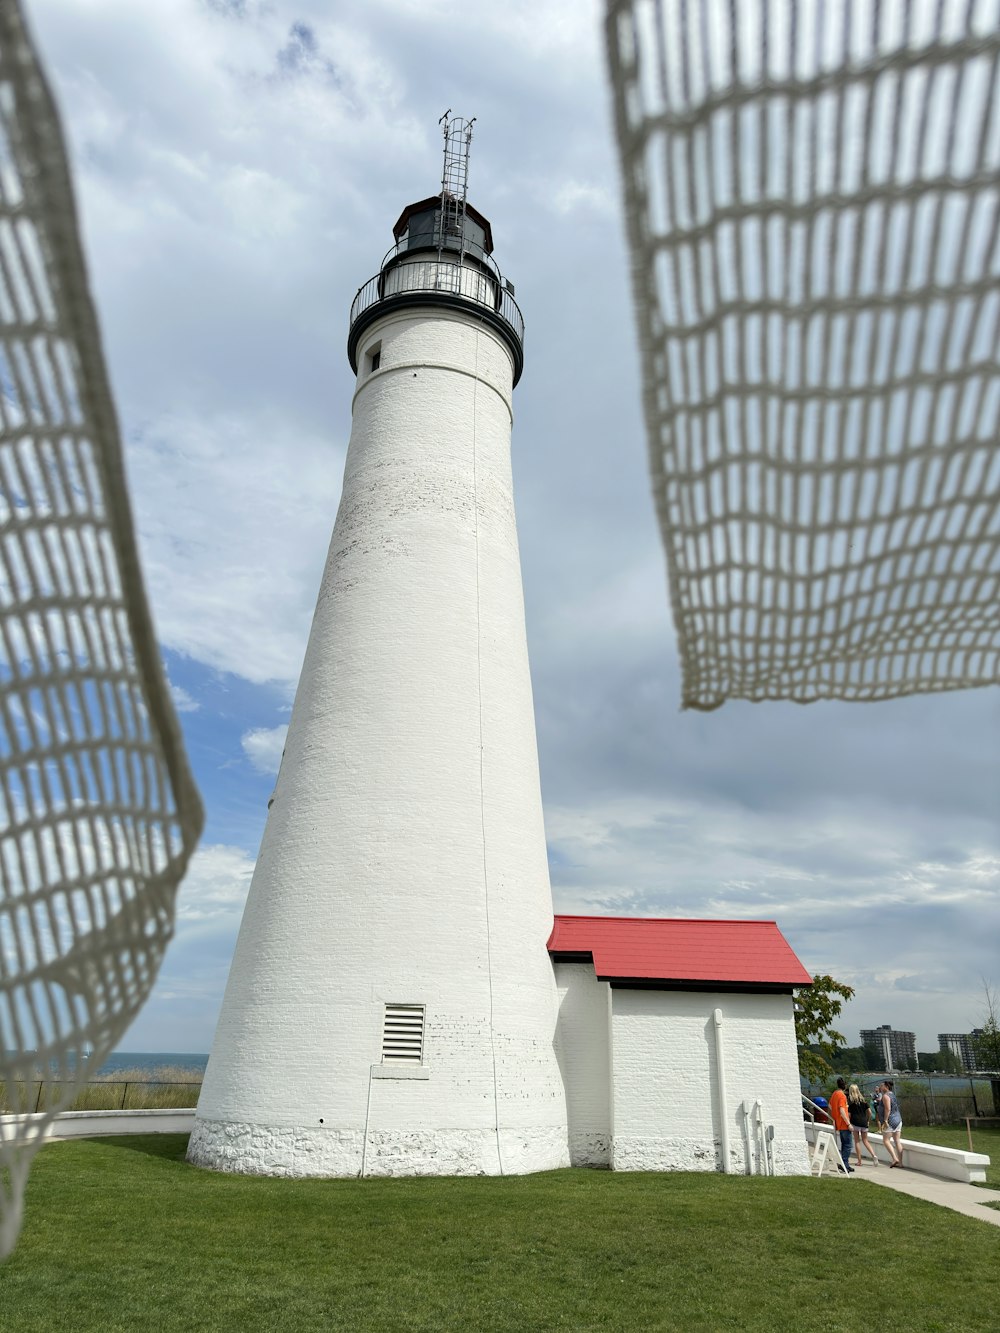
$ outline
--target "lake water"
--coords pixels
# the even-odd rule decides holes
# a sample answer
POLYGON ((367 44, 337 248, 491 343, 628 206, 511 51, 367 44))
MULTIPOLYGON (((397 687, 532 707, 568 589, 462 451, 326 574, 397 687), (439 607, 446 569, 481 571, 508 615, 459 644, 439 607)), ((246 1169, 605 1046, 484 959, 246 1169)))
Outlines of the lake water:
POLYGON ((125 1070, 146 1070, 151 1071, 167 1068, 204 1073, 208 1058, 207 1054, 117 1051, 112 1053, 94 1074, 113 1074, 125 1070))
MULTIPOLYGON (((115 1051, 99 1066, 93 1066, 88 1072, 91 1078, 101 1075, 111 1075, 124 1071, 152 1071, 169 1068, 204 1075, 209 1055, 202 1053, 151 1052, 115 1051)), ((3 1055, 12 1062, 20 1062, 24 1057, 23 1052, 7 1051, 3 1055)), ((52 1061, 50 1065, 53 1077, 58 1067, 58 1062, 52 1061)), ((73 1060, 69 1059, 69 1068, 73 1069, 73 1060)))
MULTIPOLYGON (((896 1071, 890 1074, 871 1072, 856 1077, 844 1076, 848 1083, 857 1081, 862 1091, 871 1096, 876 1085, 886 1077, 893 1078, 896 1092, 913 1090, 928 1096, 932 1089, 934 1096, 970 1097, 973 1082, 977 1095, 987 1092, 990 1087, 990 1079, 981 1075, 963 1075, 943 1076, 918 1072, 902 1073, 896 1071)), ((836 1085, 837 1074, 833 1074, 820 1085, 813 1085, 813 1091, 822 1093, 827 1096, 836 1085)), ((800 1080, 804 1091, 810 1091, 805 1080, 800 1080)))

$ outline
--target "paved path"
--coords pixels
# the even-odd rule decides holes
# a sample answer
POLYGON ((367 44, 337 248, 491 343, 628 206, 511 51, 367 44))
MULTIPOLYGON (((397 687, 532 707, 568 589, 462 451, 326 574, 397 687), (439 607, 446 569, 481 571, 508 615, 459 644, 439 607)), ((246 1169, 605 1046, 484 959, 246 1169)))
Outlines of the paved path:
POLYGON ((852 1160, 856 1176, 895 1190, 939 1205, 996 1226, 1000 1226, 1000 1208, 983 1206, 987 1203, 1000 1203, 1000 1190, 967 1184, 941 1178, 907 1168, 894 1169, 883 1163, 876 1167, 868 1161, 859 1168, 852 1160))

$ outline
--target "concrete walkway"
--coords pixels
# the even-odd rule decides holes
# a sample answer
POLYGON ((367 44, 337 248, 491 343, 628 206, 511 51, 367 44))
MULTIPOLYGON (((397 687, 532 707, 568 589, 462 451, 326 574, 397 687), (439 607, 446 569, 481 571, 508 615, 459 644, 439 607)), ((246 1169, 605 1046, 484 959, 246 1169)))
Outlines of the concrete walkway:
POLYGON ((923 1199, 995 1226, 1000 1226, 1000 1208, 982 1206, 987 1203, 1000 1203, 1000 1190, 947 1180, 907 1168, 895 1169, 883 1163, 876 1166, 868 1161, 858 1168, 852 1158, 856 1178, 862 1178, 911 1196, 923 1199))

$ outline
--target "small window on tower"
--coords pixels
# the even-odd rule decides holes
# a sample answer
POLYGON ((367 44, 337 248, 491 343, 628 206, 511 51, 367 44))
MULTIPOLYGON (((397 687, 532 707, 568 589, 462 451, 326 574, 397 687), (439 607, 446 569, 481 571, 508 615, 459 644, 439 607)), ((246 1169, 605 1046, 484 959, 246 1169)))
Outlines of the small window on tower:
POLYGON ((382 1042, 382 1062, 403 1062, 407 1064, 418 1065, 422 1063, 423 1051, 425 1006, 414 1004, 394 1004, 386 1003, 385 1008, 382 1042))
POLYGON ((366 373, 369 374, 379 369, 381 358, 381 344, 380 342, 373 345, 368 351, 366 355, 366 373))

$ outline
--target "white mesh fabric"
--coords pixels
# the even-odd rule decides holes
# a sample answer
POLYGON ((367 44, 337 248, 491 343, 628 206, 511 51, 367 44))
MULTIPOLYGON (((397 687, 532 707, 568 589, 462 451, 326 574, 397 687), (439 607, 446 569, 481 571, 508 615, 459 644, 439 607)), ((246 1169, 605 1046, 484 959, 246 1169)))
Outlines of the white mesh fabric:
POLYGON ((184 757, 143 594, 123 474, 117 426, 89 297, 57 115, 14 4, 0 5, 0 1093, 9 1108, 33 1112, 39 1074, 60 1081, 61 1097, 50 1084, 43 1114, 0 1119, 0 1254, 8 1254, 16 1239, 29 1160, 52 1114, 70 1101, 87 1073, 87 1050, 97 1064, 123 1034, 150 990, 172 930, 174 892, 201 827, 201 809, 184 757))
POLYGON ((1000 374, 1000 183, 1000 38, 997 0, 917 4, 846 0, 608 0, 607 30, 641 351, 649 453, 683 670, 683 705, 709 709, 731 698, 871 699, 994 683, 1000 676, 1000 374))

